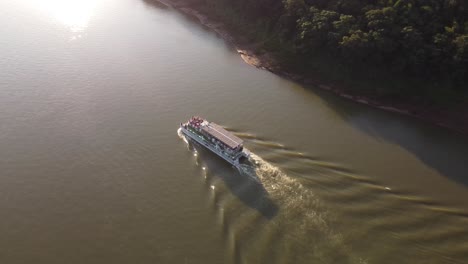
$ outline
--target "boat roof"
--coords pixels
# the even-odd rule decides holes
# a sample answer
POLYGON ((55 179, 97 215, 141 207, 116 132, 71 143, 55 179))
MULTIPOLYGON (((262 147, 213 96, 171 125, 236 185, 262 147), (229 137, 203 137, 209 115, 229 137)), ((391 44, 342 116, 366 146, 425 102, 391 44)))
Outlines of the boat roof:
POLYGON ((209 123, 201 127, 202 130, 207 133, 211 135, 229 147, 233 149, 237 147, 243 143, 243 140, 234 135, 230 132, 226 130, 222 127, 212 122, 209 123))

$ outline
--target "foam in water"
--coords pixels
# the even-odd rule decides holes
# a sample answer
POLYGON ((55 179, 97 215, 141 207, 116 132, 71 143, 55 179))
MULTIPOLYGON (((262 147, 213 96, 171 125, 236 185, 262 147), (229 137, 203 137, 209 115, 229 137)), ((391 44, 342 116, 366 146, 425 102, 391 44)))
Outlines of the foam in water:
POLYGON ((260 139, 253 134, 237 132, 238 136, 245 139, 251 152, 251 165, 243 165, 238 168, 240 174, 224 177, 225 172, 221 171, 215 173, 217 177, 223 177, 223 181, 218 181, 220 185, 226 184, 229 188, 221 188, 213 195, 224 196, 223 200, 216 197, 215 202, 223 201, 221 205, 222 223, 230 237, 227 241, 235 263, 396 263, 459 263, 468 256, 468 246, 466 242, 464 229, 468 222, 464 211, 447 208, 425 198, 403 193, 383 184, 368 176, 357 174, 344 166, 296 151, 281 144, 260 139), (261 150, 274 164, 255 154, 255 150, 261 150), (239 201, 243 202, 245 206, 240 206, 239 201))

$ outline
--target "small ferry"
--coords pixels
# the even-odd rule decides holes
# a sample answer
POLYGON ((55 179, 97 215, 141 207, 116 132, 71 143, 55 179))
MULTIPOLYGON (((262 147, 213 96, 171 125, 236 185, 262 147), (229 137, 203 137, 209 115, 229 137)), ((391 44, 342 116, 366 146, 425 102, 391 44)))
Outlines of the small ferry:
POLYGON ((180 131, 186 136, 206 148, 234 166, 237 167, 242 163, 248 160, 250 153, 247 149, 243 147, 243 140, 226 130, 221 126, 197 116, 193 116, 185 123, 180 123, 180 131))

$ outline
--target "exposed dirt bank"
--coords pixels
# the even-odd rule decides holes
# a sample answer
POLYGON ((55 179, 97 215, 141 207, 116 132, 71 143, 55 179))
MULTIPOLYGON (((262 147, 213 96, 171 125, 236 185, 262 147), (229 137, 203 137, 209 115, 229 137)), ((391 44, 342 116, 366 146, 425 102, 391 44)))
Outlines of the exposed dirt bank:
POLYGON ((385 103, 375 98, 365 97, 349 92, 343 87, 337 87, 336 85, 324 83, 322 81, 305 76, 298 75, 283 68, 278 64, 273 55, 264 52, 262 53, 256 52, 255 44, 249 43, 241 36, 236 36, 228 31, 222 22, 215 21, 206 14, 204 14, 192 6, 187 5, 183 0, 153 0, 161 3, 166 6, 174 8, 191 17, 195 18, 203 25, 216 33, 235 49, 246 63, 255 67, 266 70, 305 85, 312 86, 329 91, 337 95, 355 102, 384 110, 414 117, 442 127, 448 128, 459 133, 468 134, 468 101, 462 104, 457 107, 444 110, 402 102, 385 103))

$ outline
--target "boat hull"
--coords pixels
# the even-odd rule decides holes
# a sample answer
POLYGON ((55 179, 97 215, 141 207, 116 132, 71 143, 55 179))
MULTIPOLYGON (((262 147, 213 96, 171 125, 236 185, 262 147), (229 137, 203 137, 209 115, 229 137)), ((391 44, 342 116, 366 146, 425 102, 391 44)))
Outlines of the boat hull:
POLYGON ((207 141, 203 139, 199 136, 195 134, 187 129, 182 125, 180 127, 180 132, 190 139, 198 143, 218 156, 232 165, 236 167, 240 167, 240 163, 239 159, 242 157, 248 158, 248 155, 244 153, 244 154, 239 157, 235 158, 234 159, 229 156, 224 154, 222 151, 218 149, 207 141))

